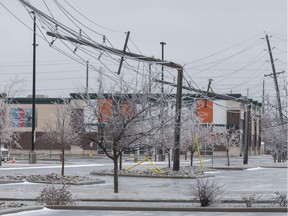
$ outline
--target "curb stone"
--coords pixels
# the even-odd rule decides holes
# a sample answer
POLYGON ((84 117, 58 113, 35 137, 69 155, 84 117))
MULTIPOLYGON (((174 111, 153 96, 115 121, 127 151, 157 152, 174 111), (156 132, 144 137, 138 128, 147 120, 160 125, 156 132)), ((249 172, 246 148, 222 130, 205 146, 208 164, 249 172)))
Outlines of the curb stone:
MULTIPOLYGON (((77 185, 81 186, 82 185, 86 185, 99 184, 106 183, 105 180, 93 180, 95 181, 79 182, 67 182, 64 184, 69 185, 77 185)), ((0 184, 7 184, 20 183, 24 183, 25 181, 23 180, 0 180, 0 184)), ((31 183, 46 184, 61 184, 61 182, 58 182, 54 181, 56 182, 46 181, 27 181, 27 182, 31 183)))
MULTIPOLYGON (((78 182, 65 182, 66 185, 77 185, 75 186, 79 185, 79 186, 83 185, 87 185, 100 184, 105 183, 105 180, 94 180, 96 181, 78 182)), ((57 182, 45 181, 27 181, 31 183, 47 184, 61 184, 61 182, 57 182)))
POLYGON ((6 179, 8 180, 0 180, 0 184, 4 184, 17 183, 23 183, 26 181, 22 180, 12 180, 6 179))
MULTIPOLYGON (((166 178, 183 179, 191 179, 204 178, 215 177, 215 175, 208 175, 190 176, 176 176, 152 175, 144 175, 138 174, 140 175, 132 174, 118 174, 119 177, 135 177, 152 178, 166 178)), ((108 176, 113 176, 115 175, 110 173, 96 172, 91 172, 90 175, 108 176)))
POLYGON ((9 214, 22 212, 29 211, 40 210, 44 208, 44 206, 27 206, 29 207, 13 208, 12 208, 0 210, 0 215, 9 214))
POLYGON ((281 208, 277 207, 273 208, 256 208, 252 207, 248 208, 233 208, 229 207, 225 208, 218 207, 145 207, 136 207, 120 206, 116 207, 112 206, 81 206, 77 205, 79 206, 45 206, 45 207, 50 209, 67 210, 99 210, 120 211, 185 211, 189 212, 193 211, 202 212, 288 212, 286 208, 281 208))
MULTIPOLYGON (((76 199, 76 201, 85 202, 129 202, 133 203, 138 202, 145 203, 149 202, 160 203, 198 203, 198 201, 194 201, 193 199, 128 199, 122 198, 117 199, 101 198, 95 198, 91 199, 87 198, 82 198, 80 199, 76 199)), ((220 203, 227 204, 245 204, 245 201, 236 199, 230 200, 232 199, 224 199, 220 201, 222 202, 220 203)), ((0 198, 0 201, 35 201, 36 203, 36 198, 32 198, 28 199, 28 198, 23 199, 13 198, 0 198)), ((274 202, 270 200, 261 200, 254 203, 257 204, 271 204, 274 202)))

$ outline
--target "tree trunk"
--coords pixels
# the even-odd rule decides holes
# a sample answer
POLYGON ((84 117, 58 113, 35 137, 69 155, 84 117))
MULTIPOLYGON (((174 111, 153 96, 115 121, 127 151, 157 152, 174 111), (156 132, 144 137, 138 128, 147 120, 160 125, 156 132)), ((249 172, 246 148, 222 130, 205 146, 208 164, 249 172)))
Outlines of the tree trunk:
POLYGON ((193 158, 194 152, 192 151, 190 151, 190 166, 193 166, 193 158))
POLYGON ((157 160, 157 148, 155 146, 155 163, 157 160))
POLYGON ((171 165, 171 160, 170 155, 171 157, 170 153, 170 149, 167 150, 168 156, 168 166, 170 169, 171 165))
POLYGON ((116 155, 115 154, 113 159, 114 165, 114 193, 119 193, 118 186, 118 163, 116 155))
POLYGON ((119 156, 120 156, 119 159, 119 170, 122 170, 122 151, 119 156))
MULTIPOLYGON (((0 166, 2 166, 2 152, 0 152, 0 166)), ((0 151, 1 151, 1 144, 0 144, 0 151)), ((0 142, 1 143, 1 142, 0 142)))
POLYGON ((278 161, 276 162, 281 163, 281 153, 278 149, 277 160, 278 161))
POLYGON ((185 150, 185 161, 187 161, 187 150, 185 150))
POLYGON ((227 156, 227 166, 230 166, 229 154, 229 150, 226 150, 227 156))
POLYGON ((117 148, 117 143, 115 142, 113 142, 113 155, 114 171, 114 193, 119 193, 118 186, 118 163, 117 148))
POLYGON ((64 161, 65 157, 64 159, 65 152, 65 150, 63 147, 62 149, 62 156, 61 160, 62 164, 61 175, 64 176, 64 161))

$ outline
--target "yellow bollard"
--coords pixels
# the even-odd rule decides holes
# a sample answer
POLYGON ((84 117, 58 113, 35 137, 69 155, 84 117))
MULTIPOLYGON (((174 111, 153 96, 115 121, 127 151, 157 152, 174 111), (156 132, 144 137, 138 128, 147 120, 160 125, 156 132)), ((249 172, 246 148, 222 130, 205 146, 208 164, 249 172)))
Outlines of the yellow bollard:
POLYGON ((200 162, 201 173, 203 174, 204 170, 204 169, 201 156, 200 151, 198 140, 198 135, 197 133, 195 138, 198 154, 198 155, 200 162))

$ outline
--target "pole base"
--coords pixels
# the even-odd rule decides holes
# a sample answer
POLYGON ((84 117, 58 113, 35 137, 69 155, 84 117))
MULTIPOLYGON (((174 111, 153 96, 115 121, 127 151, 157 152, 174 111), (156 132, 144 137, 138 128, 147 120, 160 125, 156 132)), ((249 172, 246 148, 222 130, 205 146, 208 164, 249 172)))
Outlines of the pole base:
POLYGON ((35 151, 31 151, 30 153, 29 151, 29 164, 36 164, 37 160, 37 156, 35 151))

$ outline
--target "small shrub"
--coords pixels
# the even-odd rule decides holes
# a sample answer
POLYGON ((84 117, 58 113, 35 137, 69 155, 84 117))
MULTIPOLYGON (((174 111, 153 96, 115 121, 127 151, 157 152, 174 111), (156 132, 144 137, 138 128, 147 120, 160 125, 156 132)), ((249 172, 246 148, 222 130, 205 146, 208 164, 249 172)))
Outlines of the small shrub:
POLYGON ((209 179, 210 178, 197 178, 197 181, 193 184, 191 189, 192 195, 193 196, 195 200, 199 201, 202 207, 205 207, 215 203, 219 201, 224 191, 223 186, 224 185, 220 185, 217 181, 209 179))
POLYGON ((287 195, 283 193, 277 192, 275 192, 276 196, 275 201, 274 199, 274 204, 279 204, 280 207, 286 207, 287 205, 287 195))
POLYGON ((40 193, 38 197, 36 197, 36 202, 40 204, 49 205, 64 205, 73 204, 75 201, 72 196, 72 193, 66 189, 69 188, 64 184, 62 184, 61 188, 58 188, 58 189, 54 186, 53 185, 51 186, 46 185, 46 186, 40 193))
POLYGON ((242 198, 246 204, 246 207, 251 207, 253 203, 258 201, 262 196, 263 195, 258 196, 258 197, 254 194, 251 195, 242 197, 242 198))

